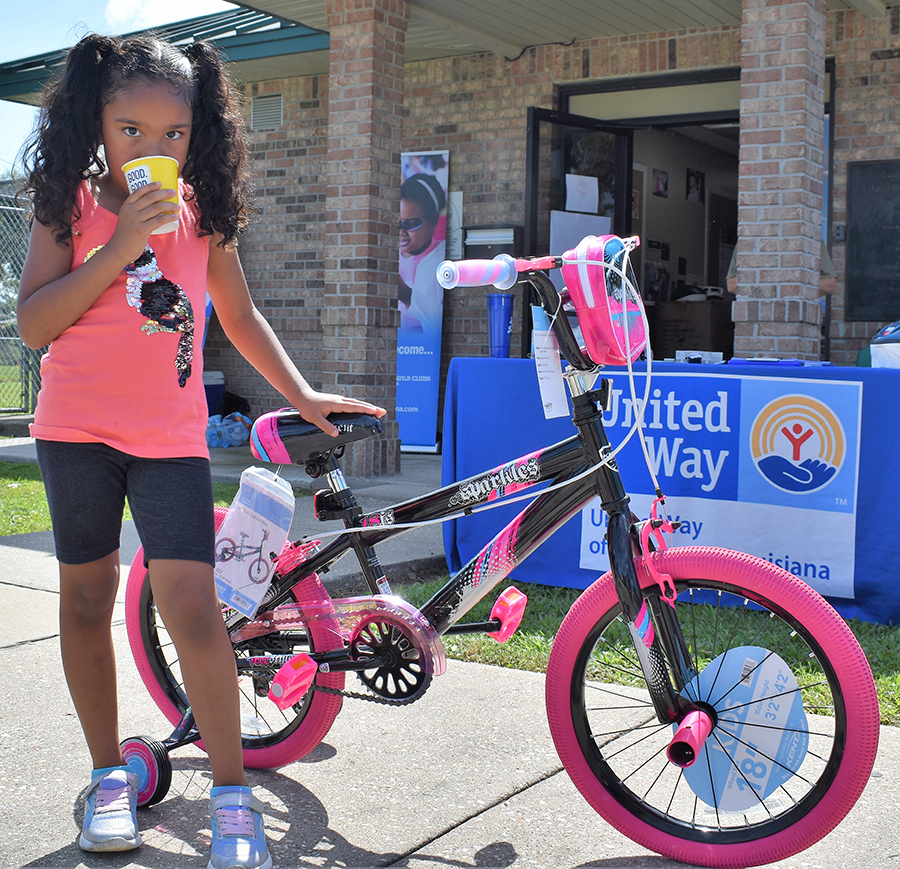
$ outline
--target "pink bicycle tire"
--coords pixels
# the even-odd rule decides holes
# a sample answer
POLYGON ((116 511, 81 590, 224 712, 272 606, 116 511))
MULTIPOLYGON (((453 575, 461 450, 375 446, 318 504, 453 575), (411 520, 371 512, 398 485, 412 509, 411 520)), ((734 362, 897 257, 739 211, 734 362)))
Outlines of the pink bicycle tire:
MULTIPOLYGON (((727 550, 701 547, 681 547, 653 554, 658 571, 669 574, 682 590, 695 586, 737 594, 801 625, 810 639, 804 641, 820 651, 839 716, 835 720, 832 750, 808 801, 787 810, 782 819, 747 829, 738 827, 708 831, 691 830, 691 824, 679 823, 627 796, 631 786, 610 778, 610 766, 616 762, 603 757, 603 746, 590 746, 584 734, 587 721, 584 694, 587 675, 586 655, 601 624, 606 625, 619 607, 611 574, 603 575, 576 601, 559 630, 548 665, 546 695, 548 719, 557 751, 572 781, 591 806, 619 831, 652 851, 683 862, 715 867, 741 867, 771 863, 805 850, 835 828, 855 804, 869 778, 877 750, 880 718, 874 683, 866 657, 849 628, 827 602, 806 584, 767 561, 727 550)), ((641 585, 652 594, 657 587, 645 570, 641 585)))

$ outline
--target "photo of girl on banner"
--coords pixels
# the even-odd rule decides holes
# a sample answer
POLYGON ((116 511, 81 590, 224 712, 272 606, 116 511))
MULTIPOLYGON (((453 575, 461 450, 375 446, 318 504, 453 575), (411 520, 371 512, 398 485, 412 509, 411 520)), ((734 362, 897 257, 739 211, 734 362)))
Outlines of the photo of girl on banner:
POLYGON ((397 354, 397 415, 402 449, 433 452, 437 450, 437 418, 441 338, 443 315, 443 291, 436 279, 437 266, 446 258, 448 164, 449 152, 405 153, 401 157, 402 176, 399 229, 398 303, 401 314, 397 354))

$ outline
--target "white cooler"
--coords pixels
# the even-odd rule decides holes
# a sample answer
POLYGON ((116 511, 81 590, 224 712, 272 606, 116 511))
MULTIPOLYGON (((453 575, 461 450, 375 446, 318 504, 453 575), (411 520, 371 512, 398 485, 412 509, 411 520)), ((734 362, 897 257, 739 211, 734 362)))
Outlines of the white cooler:
POLYGON ((885 327, 878 332, 870 344, 872 368, 900 368, 900 320, 885 327))

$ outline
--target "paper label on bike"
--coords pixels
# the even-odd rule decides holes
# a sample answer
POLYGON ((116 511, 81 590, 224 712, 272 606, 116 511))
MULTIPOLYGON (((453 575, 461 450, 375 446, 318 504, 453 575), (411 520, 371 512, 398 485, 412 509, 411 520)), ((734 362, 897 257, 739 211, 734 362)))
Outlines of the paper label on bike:
POLYGON ((569 416, 569 406, 563 379, 559 350, 555 335, 549 331, 535 329, 533 333, 534 347, 534 356, 543 411, 546 419, 569 416))
POLYGON ((218 595, 222 602, 250 618, 254 615, 268 588, 273 572, 273 553, 280 553, 286 541, 293 517, 294 497, 289 483, 266 469, 249 468, 242 474, 240 487, 216 535, 214 576, 218 595))
POLYGON ((745 646, 732 649, 712 661, 685 689, 685 696, 713 703, 718 716, 717 725, 694 764, 683 771, 685 778, 697 797, 720 811, 743 811, 757 806, 796 773, 805 758, 809 741, 807 720, 796 678, 787 665, 779 656, 762 648, 745 646))

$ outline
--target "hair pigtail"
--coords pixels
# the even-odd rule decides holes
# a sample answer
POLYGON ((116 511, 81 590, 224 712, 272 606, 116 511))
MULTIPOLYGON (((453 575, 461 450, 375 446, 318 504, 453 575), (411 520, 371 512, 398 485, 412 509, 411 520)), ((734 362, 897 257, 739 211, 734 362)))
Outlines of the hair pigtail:
POLYGON ((32 192, 34 219, 53 228, 58 241, 65 242, 72 236, 72 214, 78 186, 84 179, 101 174, 104 168, 99 156, 102 97, 107 67, 117 48, 116 40, 93 34, 82 39, 69 51, 62 73, 45 88, 43 107, 38 126, 26 147, 27 189, 32 192))

